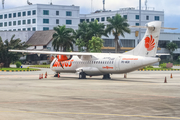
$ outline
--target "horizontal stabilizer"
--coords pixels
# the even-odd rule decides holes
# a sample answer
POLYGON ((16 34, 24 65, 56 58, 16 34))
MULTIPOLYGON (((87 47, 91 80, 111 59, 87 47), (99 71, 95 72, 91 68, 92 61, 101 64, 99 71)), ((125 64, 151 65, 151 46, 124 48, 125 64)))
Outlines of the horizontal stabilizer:
POLYGON ((156 53, 156 56, 169 55, 171 54, 168 53, 156 53))
MULTIPOLYGON (((140 28, 144 28, 145 29, 149 27, 147 26, 131 26, 129 27, 140 28)), ((166 29, 175 30, 179 28, 173 28, 161 27, 161 29, 166 29)), ((152 25, 151 27, 153 27, 152 25)))

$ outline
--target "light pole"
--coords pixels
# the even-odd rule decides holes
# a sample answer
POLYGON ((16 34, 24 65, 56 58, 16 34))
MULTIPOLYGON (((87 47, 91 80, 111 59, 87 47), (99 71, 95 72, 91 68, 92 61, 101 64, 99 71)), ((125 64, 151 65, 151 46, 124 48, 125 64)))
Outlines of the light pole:
MULTIPOLYGON (((141 0, 139 0, 139 26, 141 26, 141 0)), ((139 28, 139 43, 141 39, 141 28, 139 28)))

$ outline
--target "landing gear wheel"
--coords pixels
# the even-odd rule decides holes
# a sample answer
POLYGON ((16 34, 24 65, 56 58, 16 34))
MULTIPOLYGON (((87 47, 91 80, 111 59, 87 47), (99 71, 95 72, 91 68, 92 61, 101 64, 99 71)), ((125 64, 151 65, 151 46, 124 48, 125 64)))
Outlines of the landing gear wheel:
POLYGON ((82 72, 80 72, 79 75, 79 79, 86 79, 86 73, 82 72))
MULTIPOLYGON (((54 76, 54 77, 58 77, 58 73, 57 72, 54 76)), ((60 74, 60 73, 59 72, 59 74, 60 74)))
POLYGON ((102 76, 104 77, 101 79, 111 79, 110 74, 106 74, 102 76))

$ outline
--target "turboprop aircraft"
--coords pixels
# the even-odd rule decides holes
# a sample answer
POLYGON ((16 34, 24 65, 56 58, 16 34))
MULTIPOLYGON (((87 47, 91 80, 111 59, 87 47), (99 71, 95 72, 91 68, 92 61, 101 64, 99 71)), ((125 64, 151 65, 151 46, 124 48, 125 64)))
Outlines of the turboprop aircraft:
MULTIPOLYGON (((155 57, 156 55, 158 44, 160 32, 161 29, 174 29, 172 28, 161 28, 161 22, 159 21, 154 21, 146 24, 145 28, 147 28, 146 32, 143 38, 140 42, 133 50, 126 52, 122 54, 116 53, 94 53, 72 52, 63 52, 41 51, 19 50, 10 50, 8 51, 15 52, 29 53, 46 54, 51 54, 56 55, 56 57, 52 62, 50 65, 50 68, 57 73, 65 72, 72 73, 79 73, 79 78, 81 79, 85 79, 87 75, 88 76, 92 76, 103 75, 103 79, 110 79, 110 74, 118 74, 127 73, 138 69, 143 67, 160 61, 160 58, 155 57)), ((139 27, 141 26, 137 26, 135 27, 139 27)))

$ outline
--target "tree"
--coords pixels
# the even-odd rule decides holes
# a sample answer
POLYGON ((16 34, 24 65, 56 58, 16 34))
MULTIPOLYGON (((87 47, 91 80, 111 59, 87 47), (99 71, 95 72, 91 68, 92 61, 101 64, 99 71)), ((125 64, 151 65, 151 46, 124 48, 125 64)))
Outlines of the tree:
POLYGON ((72 51, 73 49, 73 43, 75 43, 74 36, 73 32, 75 31, 71 28, 66 28, 66 27, 65 25, 61 26, 58 25, 57 27, 54 27, 55 32, 56 31, 53 35, 53 40, 52 45, 56 51, 62 50, 62 48, 64 52, 65 51, 70 50, 70 47, 72 51))
POLYGON ((171 57, 171 60, 173 60, 173 52, 178 48, 176 43, 171 42, 166 45, 166 49, 168 49, 170 53, 171 57))
POLYGON ((102 39, 98 37, 93 36, 92 38, 93 39, 89 41, 89 46, 90 52, 101 52, 101 48, 103 47, 103 41, 104 43, 103 39, 102 39))
POLYGON ((15 35, 12 36, 10 41, 6 40, 3 42, 1 36, 0 39, 0 63, 3 63, 4 65, 4 67, 9 67, 11 62, 15 62, 15 61, 19 60, 22 55, 22 53, 16 53, 7 51, 10 49, 26 49, 26 48, 30 46, 28 45, 26 45, 25 42, 20 42, 22 41, 18 38, 19 39, 14 39, 15 35))
POLYGON ((115 14, 117 15, 113 18, 109 18, 107 21, 110 23, 107 25, 106 32, 110 34, 112 33, 115 38, 114 37, 115 46, 115 50, 116 54, 118 52, 118 48, 120 49, 121 46, 120 46, 118 42, 120 34, 121 35, 124 37, 125 37, 124 34, 125 33, 129 33, 131 32, 129 28, 129 24, 128 24, 126 19, 120 16, 122 15, 118 14, 115 14))
POLYGON ((76 32, 76 39, 77 37, 76 46, 77 44, 80 49, 84 46, 85 48, 86 46, 86 51, 89 51, 89 40, 91 40, 93 36, 100 37, 103 35, 106 36, 108 35, 106 34, 104 29, 105 25, 102 23, 98 23, 98 22, 96 19, 94 22, 86 23, 88 22, 83 22, 78 25, 79 27, 77 31, 76 32))
POLYGON ((98 23, 98 20, 93 21, 95 22, 90 22, 89 25, 89 29, 90 31, 89 32, 91 36, 100 37, 103 35, 107 37, 108 37, 107 32, 106 34, 104 27, 105 29, 105 27, 104 23, 98 23))

